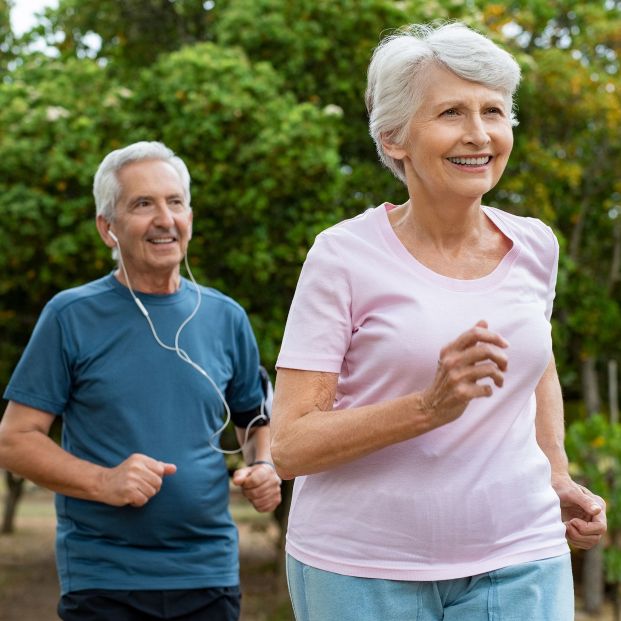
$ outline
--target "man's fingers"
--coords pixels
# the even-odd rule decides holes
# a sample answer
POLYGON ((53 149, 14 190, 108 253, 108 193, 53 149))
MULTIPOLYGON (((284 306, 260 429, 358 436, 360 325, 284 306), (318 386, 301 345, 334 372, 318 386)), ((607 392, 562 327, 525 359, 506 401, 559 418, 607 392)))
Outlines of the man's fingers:
POLYGON ((167 463, 162 463, 164 469, 163 474, 163 476, 168 476, 176 473, 177 469, 176 465, 167 463))
POLYGON ((176 473, 176 465, 160 461, 141 454, 133 454, 120 464, 111 470, 108 478, 109 494, 110 499, 109 504, 120 505, 126 504, 137 507, 143 506, 160 491, 164 477, 176 473))
POLYGON ((154 494, 150 495, 147 494, 141 490, 135 490, 135 492, 132 496, 132 498, 128 504, 134 507, 141 507, 147 504, 147 503, 154 494))
POLYGON ((237 486, 241 486, 247 484, 248 479, 251 472, 251 468, 245 467, 237 470, 233 473, 232 482, 237 486))

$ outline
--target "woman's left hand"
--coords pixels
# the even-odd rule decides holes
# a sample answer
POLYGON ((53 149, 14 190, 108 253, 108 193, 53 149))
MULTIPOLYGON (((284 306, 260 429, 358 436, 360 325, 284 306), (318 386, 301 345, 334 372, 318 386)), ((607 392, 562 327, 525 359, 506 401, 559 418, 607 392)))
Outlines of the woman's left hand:
POLYGON ((605 501, 586 488, 576 483, 568 476, 553 478, 552 485, 560 499, 562 519, 566 526, 566 537, 569 543, 578 548, 587 550, 592 548, 599 543, 602 537, 607 532, 606 507, 605 501))

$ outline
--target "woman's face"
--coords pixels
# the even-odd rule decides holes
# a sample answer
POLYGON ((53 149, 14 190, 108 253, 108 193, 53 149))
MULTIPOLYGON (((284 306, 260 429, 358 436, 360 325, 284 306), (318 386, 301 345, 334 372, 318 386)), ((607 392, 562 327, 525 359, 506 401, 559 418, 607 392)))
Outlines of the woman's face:
POLYGON ((473 199, 479 198, 497 184, 506 166, 513 144, 513 137, 507 101, 503 94, 478 83, 465 80, 446 69, 432 65, 427 75, 425 92, 421 105, 412 118, 405 146, 390 146, 394 151, 391 155, 403 160, 411 196, 426 196, 432 199, 454 196, 473 199))

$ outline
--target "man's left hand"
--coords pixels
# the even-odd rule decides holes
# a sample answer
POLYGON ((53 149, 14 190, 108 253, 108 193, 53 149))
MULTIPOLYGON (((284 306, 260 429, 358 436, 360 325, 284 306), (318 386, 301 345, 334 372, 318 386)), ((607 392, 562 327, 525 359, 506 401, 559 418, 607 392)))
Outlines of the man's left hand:
POLYGON ((271 512, 281 503, 281 481, 273 467, 268 464, 256 464, 236 470, 233 475, 233 483, 241 488, 242 493, 252 504, 257 511, 262 512, 271 512))
POLYGON ((560 499, 562 519, 566 527, 566 537, 569 543, 578 548, 585 549, 590 549, 597 545, 607 530, 606 509, 605 501, 586 488, 576 483, 568 476, 564 476, 552 481, 552 484, 560 499))

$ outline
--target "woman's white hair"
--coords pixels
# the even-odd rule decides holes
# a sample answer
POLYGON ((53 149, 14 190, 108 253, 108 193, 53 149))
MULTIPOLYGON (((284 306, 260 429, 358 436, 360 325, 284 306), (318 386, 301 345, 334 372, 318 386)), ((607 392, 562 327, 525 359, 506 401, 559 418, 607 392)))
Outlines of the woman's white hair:
POLYGON ((117 174, 124 166, 133 162, 152 160, 164 161, 172 166, 178 174, 182 184, 184 196, 188 208, 190 208, 190 175, 185 163, 170 149, 160 142, 152 141, 141 141, 110 152, 102 161, 94 177, 93 191, 96 207, 96 214, 103 216, 106 221, 110 222, 114 220, 116 205, 120 197, 122 190, 117 174))
POLYGON ((369 114, 369 129, 381 160, 401 181, 406 182, 403 161, 392 158, 383 151, 382 138, 389 137, 391 142, 400 145, 405 143, 411 119, 421 104, 426 84, 426 70, 431 62, 448 69, 461 78, 482 84, 491 89, 499 91, 506 99, 512 125, 517 125, 514 110, 513 96, 520 81, 520 68, 513 56, 496 45, 491 40, 460 23, 450 23, 441 26, 423 25, 412 25, 384 39, 374 51, 368 72, 366 103, 369 114))

